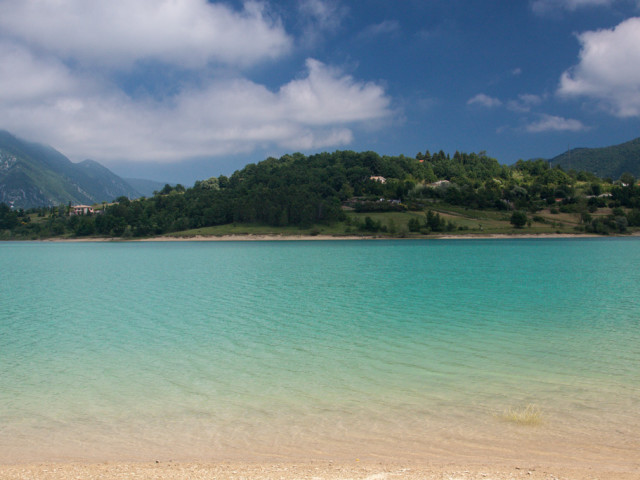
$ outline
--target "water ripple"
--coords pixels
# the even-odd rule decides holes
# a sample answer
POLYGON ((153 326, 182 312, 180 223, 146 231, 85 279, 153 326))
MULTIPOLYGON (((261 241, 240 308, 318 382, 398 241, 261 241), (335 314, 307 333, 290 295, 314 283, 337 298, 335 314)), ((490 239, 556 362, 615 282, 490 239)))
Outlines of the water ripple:
POLYGON ((0 451, 19 436, 25 444, 72 436, 95 443, 118 435, 159 448, 177 431, 186 443, 231 448, 257 443, 293 445, 321 438, 339 445, 346 438, 374 441, 383 433, 391 442, 420 441, 422 428, 432 433, 487 428, 506 407, 540 403, 562 428, 590 435, 597 431, 628 431, 640 426, 639 403, 640 275, 627 267, 640 257, 640 242, 600 241, 596 242, 340 242, 247 244, 243 243, 130 244, 0 244, 0 277, 6 289, 0 301, 0 451), (617 272, 625 270, 623 283, 617 272))

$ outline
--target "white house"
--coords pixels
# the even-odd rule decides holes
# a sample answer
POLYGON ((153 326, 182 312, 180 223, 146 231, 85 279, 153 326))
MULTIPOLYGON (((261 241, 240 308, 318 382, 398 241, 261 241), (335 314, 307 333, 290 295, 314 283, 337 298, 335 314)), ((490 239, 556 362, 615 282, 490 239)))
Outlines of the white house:
POLYGON ((70 215, 82 215, 93 214, 94 212, 93 208, 92 206, 84 205, 75 205, 77 206, 72 206, 70 211, 70 215))

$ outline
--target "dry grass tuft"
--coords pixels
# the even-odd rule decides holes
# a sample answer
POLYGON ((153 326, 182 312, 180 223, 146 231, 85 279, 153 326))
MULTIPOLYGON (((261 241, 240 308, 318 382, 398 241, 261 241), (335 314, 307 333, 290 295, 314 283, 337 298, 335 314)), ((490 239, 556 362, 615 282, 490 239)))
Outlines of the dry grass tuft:
POLYGON ((523 408, 510 408, 504 411, 501 417, 503 420, 521 425, 534 426, 542 424, 543 420, 541 408, 534 404, 529 404, 523 408))

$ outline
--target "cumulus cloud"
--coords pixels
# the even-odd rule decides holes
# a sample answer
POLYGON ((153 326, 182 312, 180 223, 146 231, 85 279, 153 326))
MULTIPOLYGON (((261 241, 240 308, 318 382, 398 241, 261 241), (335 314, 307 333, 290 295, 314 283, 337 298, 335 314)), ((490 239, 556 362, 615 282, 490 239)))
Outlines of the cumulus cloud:
MULTIPOLYGON (((342 146, 351 143, 357 130, 392 117, 391 100, 380 85, 356 79, 341 70, 308 58, 304 70, 292 79, 270 87, 252 80, 241 67, 269 61, 267 68, 279 68, 279 59, 291 50, 293 41, 278 18, 271 17, 263 4, 247 0, 239 11, 224 3, 211 3, 206 0, 151 0, 91 2, 84 0, 0 0, 0 125, 21 136, 51 144, 74 159, 92 158, 106 162, 120 160, 170 162, 202 156, 218 156, 272 149, 301 150, 342 146), (157 94, 154 82, 162 84, 157 94)), ((312 0, 302 3, 324 28, 330 28, 332 19, 339 15, 327 1, 312 0)))
POLYGON ((614 28, 587 32, 578 35, 581 46, 578 64, 562 74, 558 91, 560 95, 568 97, 587 97, 595 100, 615 115, 622 117, 640 116, 640 48, 640 18, 635 17, 626 20, 614 28))
POLYGON ((502 107, 503 105, 509 110, 514 112, 525 113, 531 111, 532 108, 541 104, 545 99, 547 95, 525 94, 519 94, 517 98, 509 100, 505 103, 499 99, 482 93, 476 95, 467 101, 467 105, 479 105, 487 108, 502 107))
POLYGON ((306 61, 309 74, 307 78, 290 82, 280 90, 279 97, 288 110, 287 116, 292 119, 314 125, 321 125, 331 122, 347 123, 372 119, 376 119, 388 113, 389 99, 385 97, 383 89, 377 84, 356 82, 350 75, 342 76, 338 69, 331 69, 316 60, 310 59, 306 61))
MULTIPOLYGON (((546 100, 547 95, 523 94, 518 95, 517 99, 510 100, 504 103, 499 99, 481 93, 473 97, 467 101, 467 105, 479 105, 486 108, 497 108, 502 107, 519 115, 524 114, 523 120, 529 123, 524 126, 525 131, 531 133, 537 133, 553 131, 566 131, 575 132, 589 129, 583 123, 578 120, 565 118, 542 113, 530 113, 533 108, 542 104, 546 100), (530 118, 538 118, 531 123, 530 118)), ((497 129, 497 133, 501 133, 512 128, 504 126, 497 129)), ((517 130, 522 130, 522 128, 517 128, 517 130)))
POLYGON ((560 10, 574 11, 583 7, 606 6, 612 5, 617 0, 533 0, 531 3, 531 9, 538 14, 545 14, 560 10))
POLYGON ((520 94, 516 100, 510 100, 507 104, 507 108, 512 111, 517 112, 529 112, 531 109, 533 107, 541 104, 545 97, 539 95, 531 94, 520 94))
POLYGON ((481 93, 476 95, 467 101, 467 105, 479 105, 488 108, 490 108, 502 106, 502 101, 497 98, 488 96, 488 95, 481 93))
POLYGON ((201 67, 211 61, 237 65, 249 65, 265 59, 277 58, 291 49, 292 41, 279 21, 268 18, 261 3, 247 1, 242 11, 236 11, 221 3, 210 3, 206 0, 137 0, 133 2, 126 0, 117 0, 90 2, 83 0, 0 0, 0 28, 6 34, 33 47, 85 62, 124 66, 141 59, 149 59, 192 67, 201 67))
POLYGON ((562 117, 542 114, 539 120, 526 126, 526 131, 533 133, 538 133, 552 131, 567 131, 576 132, 585 130, 588 128, 576 119, 567 119, 562 117))
POLYGON ((34 55, 28 50, 19 45, 8 43, 0 43, 0 95, 0 104, 6 105, 28 101, 45 101, 52 96, 56 96, 71 92, 81 87, 68 70, 66 66, 54 58, 41 59, 34 55))
MULTIPOLYGON (((217 81, 212 80, 200 88, 186 88, 169 100, 133 99, 115 87, 100 90, 98 95, 90 88, 73 92, 70 88, 50 95, 46 103, 26 98, 21 102, 0 103, 0 113, 11 118, 21 134, 31 133, 39 139, 51 143, 73 157, 91 156, 102 160, 132 158, 151 161, 170 161, 197 156, 241 153, 260 148, 310 149, 348 144, 352 140, 354 124, 387 118, 391 114, 390 101, 382 88, 375 84, 360 82, 313 59, 308 59, 306 76, 288 82, 275 91, 244 78, 217 81)), ((40 70, 46 67, 46 63, 34 63, 32 68, 40 70)), ((57 66, 53 65, 51 70, 55 75, 57 66)))

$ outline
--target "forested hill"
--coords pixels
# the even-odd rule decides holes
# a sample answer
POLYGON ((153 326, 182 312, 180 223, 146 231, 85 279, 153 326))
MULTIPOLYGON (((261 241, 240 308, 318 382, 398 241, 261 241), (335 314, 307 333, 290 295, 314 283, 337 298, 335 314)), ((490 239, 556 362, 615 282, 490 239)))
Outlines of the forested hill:
MULTIPOLYGON (((420 153, 414 158, 403 156, 381 156, 374 152, 339 151, 308 156, 298 153, 247 165, 229 177, 221 176, 197 182, 190 188, 166 185, 152 197, 131 201, 124 196, 93 215, 71 216, 66 205, 23 212, 11 211, 0 203, 0 238, 39 238, 57 235, 131 237, 142 237, 224 225, 264 225, 277 228, 342 224, 377 232, 383 225, 349 223, 365 219, 352 215, 369 212, 394 214, 411 232, 443 231, 445 224, 429 210, 437 205, 496 212, 500 218, 508 218, 513 211, 518 212, 521 221, 527 222, 537 212, 551 207, 575 215, 587 231, 623 230, 627 226, 640 225, 640 188, 632 181, 626 186, 607 183, 589 173, 552 168, 546 160, 522 161, 508 167, 482 153, 420 153), (612 214, 602 207, 619 208, 612 214), (606 215, 590 218, 589 212, 606 215)), ((448 221, 446 228, 455 228, 455 222, 448 221)))
MULTIPOLYGON (((270 158, 257 164, 250 164, 228 177, 224 176, 196 182, 192 188, 167 186, 155 196, 144 201, 128 202, 123 198, 118 205, 107 208, 107 215, 95 219, 98 233, 117 234, 129 225, 134 237, 230 223, 260 223, 274 226, 307 225, 336 222, 344 219, 343 205, 351 201, 355 208, 386 209, 407 209, 406 205, 399 203, 417 201, 422 198, 426 185, 439 179, 446 179, 466 188, 446 188, 451 201, 462 201, 465 194, 473 190, 471 184, 482 184, 495 178, 506 181, 510 174, 510 169, 491 158, 474 154, 456 154, 453 158, 443 153, 420 155, 420 159, 401 156, 389 157, 370 152, 339 151, 308 156, 300 154, 286 155, 278 159, 270 158)), ((492 193, 482 191, 479 201, 484 206, 493 206, 501 197, 499 190, 492 193)))
POLYGON ((625 172, 630 173, 636 177, 640 177, 640 138, 618 145, 600 148, 576 148, 557 156, 550 160, 551 164, 555 166, 560 166, 566 170, 572 169, 588 171, 602 178, 609 178, 616 180, 625 172))

